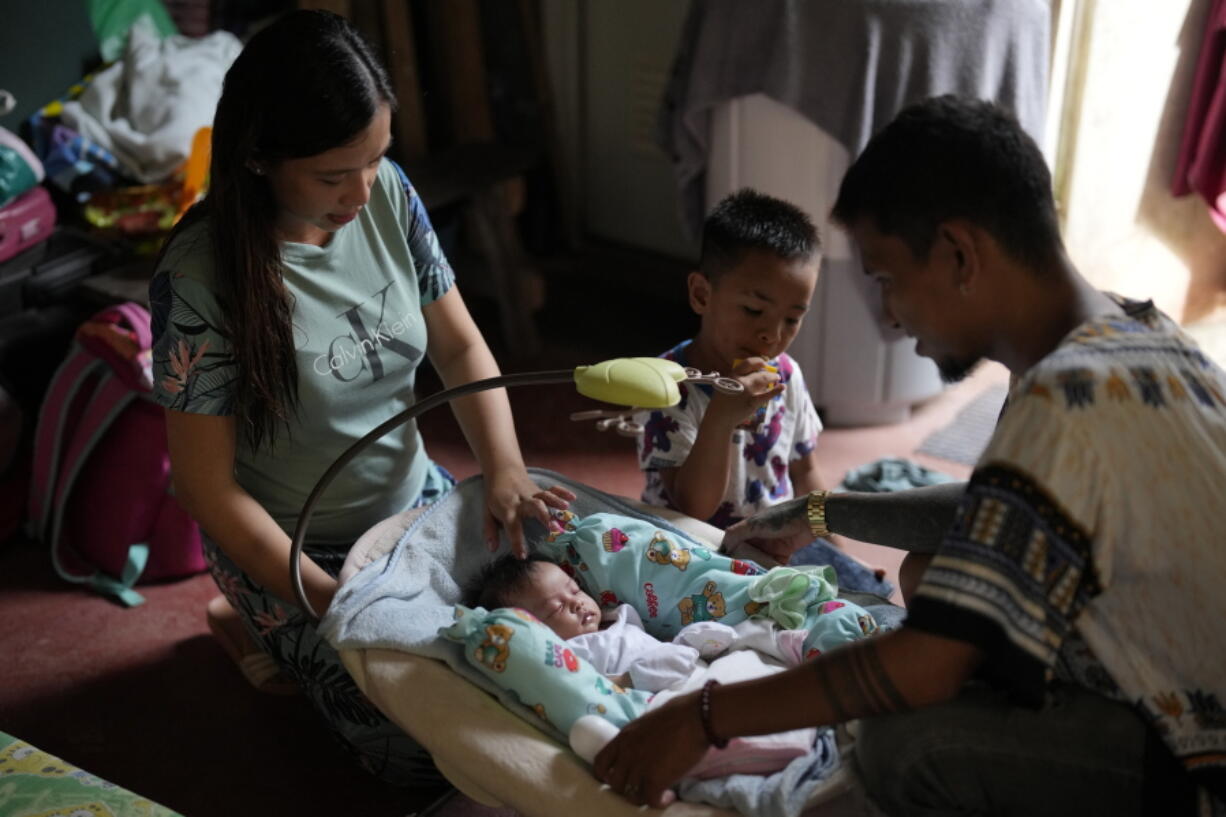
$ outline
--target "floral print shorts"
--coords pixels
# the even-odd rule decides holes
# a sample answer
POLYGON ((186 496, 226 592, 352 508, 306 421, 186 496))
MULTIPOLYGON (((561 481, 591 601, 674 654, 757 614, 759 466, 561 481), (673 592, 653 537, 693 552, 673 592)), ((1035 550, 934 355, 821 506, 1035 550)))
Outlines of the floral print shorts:
MULTIPOLYGON (((360 764, 377 777, 393 785, 425 788, 438 786, 444 781, 426 751, 374 706, 359 689, 343 665, 337 651, 320 636, 314 624, 294 606, 286 603, 257 583, 228 558, 208 536, 204 536, 204 550, 209 569, 222 594, 239 613, 253 637, 315 707, 331 731, 360 764)), ((425 485, 413 508, 430 504, 450 491, 456 480, 443 468, 432 462, 425 485)), ((348 549, 313 547, 308 543, 303 552, 334 578, 340 574, 348 549)))

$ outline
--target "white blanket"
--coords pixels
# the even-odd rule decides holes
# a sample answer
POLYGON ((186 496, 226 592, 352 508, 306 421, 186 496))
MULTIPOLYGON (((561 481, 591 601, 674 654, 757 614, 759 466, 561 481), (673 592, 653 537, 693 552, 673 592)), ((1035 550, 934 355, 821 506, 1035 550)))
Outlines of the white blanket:
MULTIPOLYGON (((829 773, 839 757, 832 730, 802 728, 785 732, 734 739, 723 752, 710 752, 688 776, 698 780, 740 774, 761 774, 780 770, 797 758, 816 752, 815 758, 809 760, 807 773, 816 776, 829 773)), ((698 690, 709 680, 730 684, 774 674, 787 668, 777 661, 753 649, 742 648, 733 650, 698 668, 686 682, 657 694, 649 703, 648 711, 662 706, 672 699, 698 690)), ((760 814, 772 812, 787 813, 793 809, 767 807, 749 800, 739 802, 730 799, 729 803, 748 813, 760 814)), ((759 796, 756 786, 742 786, 744 797, 759 796)), ((682 787, 683 796, 690 787, 688 780, 682 787)), ((803 807, 802 803, 796 805, 796 811, 803 807)))
POLYGON ((218 31, 198 39, 175 35, 161 40, 151 26, 138 23, 131 29, 124 57, 96 75, 79 98, 63 104, 63 119, 67 125, 115 155, 127 174, 144 183, 161 182, 188 158, 194 136, 201 127, 211 125, 220 95, 224 75, 242 48, 239 40, 227 31, 218 31))

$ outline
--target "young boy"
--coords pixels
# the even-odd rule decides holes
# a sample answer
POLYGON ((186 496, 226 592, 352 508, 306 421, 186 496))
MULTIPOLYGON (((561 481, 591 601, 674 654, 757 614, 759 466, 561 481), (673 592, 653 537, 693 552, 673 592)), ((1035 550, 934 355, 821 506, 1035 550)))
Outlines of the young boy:
POLYGON ((683 386, 679 405, 651 412, 643 421, 645 431, 638 443, 639 463, 646 476, 643 502, 668 506, 723 528, 780 502, 821 488, 814 449, 821 426, 798 365, 785 354, 808 310, 816 282, 821 255, 818 232, 806 214, 787 202, 746 189, 724 198, 705 221, 699 267, 688 276, 689 302, 701 319, 699 334, 662 355, 683 365, 736 377, 747 387, 743 396, 723 395, 706 386, 683 386))

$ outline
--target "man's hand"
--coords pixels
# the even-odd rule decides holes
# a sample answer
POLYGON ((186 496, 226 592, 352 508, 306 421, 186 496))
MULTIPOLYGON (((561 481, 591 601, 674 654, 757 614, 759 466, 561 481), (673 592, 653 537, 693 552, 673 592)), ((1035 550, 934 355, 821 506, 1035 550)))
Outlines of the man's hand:
POLYGON ((721 550, 726 553, 732 553, 738 544, 747 543, 775 559, 781 564, 787 564, 792 554, 811 543, 814 538, 807 518, 806 507, 808 499, 806 495, 773 506, 729 527, 726 531, 722 541, 721 550))
POLYGON ((599 752, 593 762, 593 774, 633 804, 664 808, 676 798, 671 787, 702 758, 708 749, 699 714, 698 692, 672 700, 658 709, 645 714, 627 724, 614 739, 599 752), (659 752, 660 746, 668 746, 668 752, 659 752))
POLYGON ((489 551, 496 551, 499 545, 497 530, 501 527, 506 533, 513 553, 519 558, 526 558, 527 551, 523 536, 522 521, 526 516, 532 516, 548 526, 549 517, 548 508, 567 509, 570 501, 576 498, 572 492, 560 486, 554 486, 544 491, 538 488, 523 467, 506 469, 487 475, 485 484, 486 506, 484 533, 489 551))

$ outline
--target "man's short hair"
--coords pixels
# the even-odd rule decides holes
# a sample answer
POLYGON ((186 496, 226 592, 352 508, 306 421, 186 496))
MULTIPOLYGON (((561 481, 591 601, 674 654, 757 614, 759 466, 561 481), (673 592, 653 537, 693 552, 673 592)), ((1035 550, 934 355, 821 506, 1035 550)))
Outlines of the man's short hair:
POLYGON ((482 607, 488 610, 512 605, 513 598, 531 585, 535 564, 543 562, 553 564, 550 560, 538 554, 529 554, 527 558, 521 559, 511 554, 506 554, 486 564, 466 586, 462 594, 462 603, 469 607, 482 607))
POLYGON ((808 215, 794 205, 777 198, 744 188, 726 197, 717 204, 704 223, 699 270, 712 281, 739 264, 748 250, 755 249, 770 252, 785 260, 808 259, 821 248, 817 230, 808 215))
POLYGON ((872 139, 844 176, 832 214, 833 219, 848 229, 866 218, 883 234, 900 237, 919 259, 926 258, 934 243, 939 224, 951 219, 964 219, 988 231, 1011 256, 1035 269, 1051 261, 1061 246, 1059 225, 1051 188, 1051 177, 1040 149, 1010 113, 992 103, 944 95, 909 106, 872 139))

